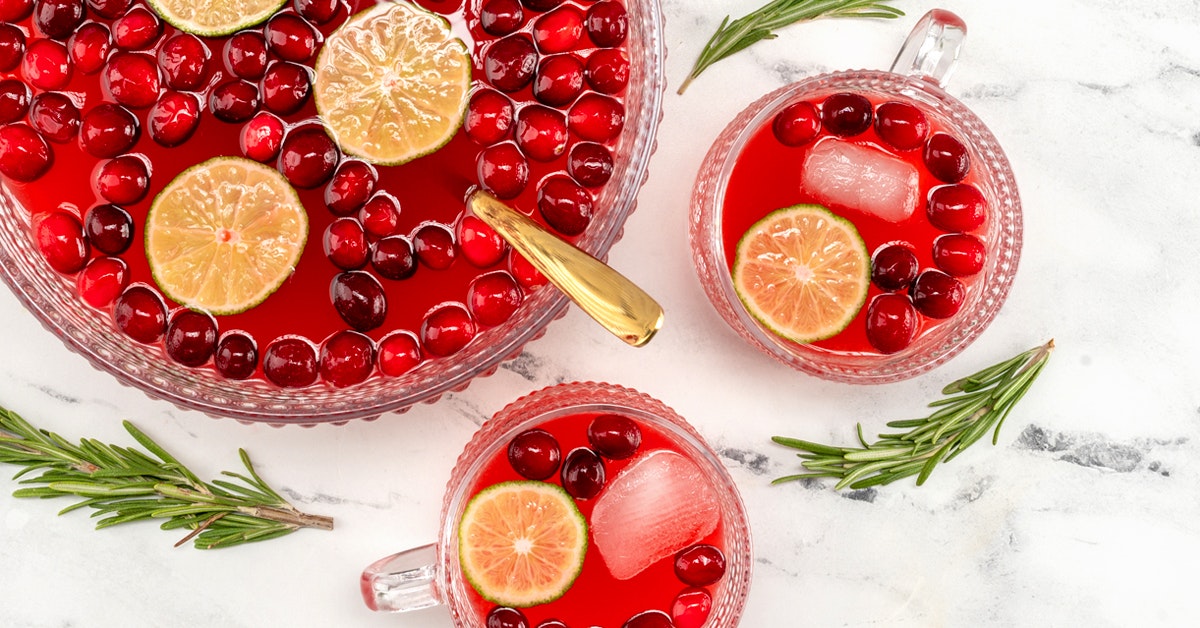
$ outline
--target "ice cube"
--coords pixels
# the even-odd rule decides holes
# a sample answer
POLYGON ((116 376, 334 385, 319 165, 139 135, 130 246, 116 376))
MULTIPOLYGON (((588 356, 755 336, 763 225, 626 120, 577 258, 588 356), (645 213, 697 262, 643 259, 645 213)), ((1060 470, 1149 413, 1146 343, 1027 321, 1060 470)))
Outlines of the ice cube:
POLYGON ((710 482, 696 464, 678 453, 667 450, 654 450, 642 455, 610 482, 598 498, 591 516, 592 539, 614 578, 625 580, 633 577, 654 563, 700 541, 713 532, 720 520, 716 494, 710 482))
POLYGON ((835 138, 828 138, 815 145, 805 161, 802 176, 802 186, 820 203, 828 207, 842 207, 874 215, 884 220, 898 222, 910 217, 917 207, 919 192, 919 174, 915 166, 872 146, 861 145, 835 138))

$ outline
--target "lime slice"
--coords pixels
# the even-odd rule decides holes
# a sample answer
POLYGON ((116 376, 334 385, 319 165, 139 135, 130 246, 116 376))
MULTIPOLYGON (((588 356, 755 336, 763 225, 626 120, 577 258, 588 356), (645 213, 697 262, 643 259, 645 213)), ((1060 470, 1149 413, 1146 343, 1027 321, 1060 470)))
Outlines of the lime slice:
POLYGON ((870 282, 870 259, 864 243, 853 224, 818 205, 798 205, 773 212, 752 226, 739 240, 733 267, 733 281, 735 290, 748 312, 770 331, 783 338, 797 343, 807 343, 831 337, 846 328, 855 317, 865 302, 870 282))
POLYGON ((262 22, 278 11, 288 0, 148 0, 150 5, 161 18, 180 30, 206 37, 214 37, 227 35, 262 22))
POLYGON ((471 61, 466 45, 452 34, 447 19, 407 2, 385 3, 357 14, 331 34, 325 42, 315 67, 314 98, 318 111, 342 150, 377 164, 397 165, 433 152, 449 141, 462 123, 471 83, 471 61))
POLYGON ((552 601, 564 595, 581 571, 587 548, 587 524, 571 496, 559 486, 539 481, 511 481, 493 485, 476 494, 466 506, 459 528, 459 559, 465 577, 484 599, 499 605, 521 608, 552 601))
POLYGON ((277 170, 244 158, 218 157, 186 170, 168 184, 154 200, 145 222, 146 255, 155 281, 166 296, 181 305, 219 315, 240 313, 262 302, 290 276, 305 246, 308 228, 307 215, 293 188, 277 170))

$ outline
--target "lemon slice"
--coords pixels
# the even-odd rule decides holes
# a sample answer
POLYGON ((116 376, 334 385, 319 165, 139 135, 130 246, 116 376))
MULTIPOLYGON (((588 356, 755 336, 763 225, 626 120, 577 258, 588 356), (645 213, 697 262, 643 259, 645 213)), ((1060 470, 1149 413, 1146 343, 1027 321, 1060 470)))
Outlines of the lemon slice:
POLYGON ((281 9, 287 0, 148 0, 150 5, 160 17, 178 29, 204 37, 214 37, 227 35, 262 22, 281 9))
POLYGON ((831 337, 846 328, 855 317, 865 302, 870 282, 870 259, 864 243, 853 224, 818 205, 798 205, 773 212, 752 226, 739 240, 733 267, 733 281, 735 290, 748 312, 770 331, 783 338, 797 343, 807 343, 831 337))
POLYGON ((466 44, 452 35, 449 23, 443 17, 404 1, 383 3, 356 15, 331 34, 324 44, 315 66, 314 99, 319 113, 342 150, 377 164, 397 165, 433 152, 449 141, 462 123, 471 83, 471 61, 466 44))
POLYGON ((499 605, 523 608, 552 601, 564 595, 581 571, 587 548, 587 524, 571 496, 559 486, 539 481, 511 481, 493 485, 476 494, 466 506, 459 528, 459 555, 461 567, 468 581, 484 599, 499 605))
POLYGON ((218 157, 186 170, 167 185, 154 199, 145 222, 146 255, 155 281, 166 296, 181 305, 219 315, 240 313, 262 302, 290 276, 306 244, 308 217, 293 188, 277 170, 244 158, 218 157))

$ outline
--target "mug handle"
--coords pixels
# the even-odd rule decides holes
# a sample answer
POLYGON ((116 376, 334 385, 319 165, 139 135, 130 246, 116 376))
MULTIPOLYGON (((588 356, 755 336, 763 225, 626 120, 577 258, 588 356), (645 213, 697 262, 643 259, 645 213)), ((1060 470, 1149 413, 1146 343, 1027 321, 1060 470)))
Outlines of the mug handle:
POLYGON ((965 22, 957 15, 945 9, 933 9, 924 15, 916 24, 901 48, 891 68, 891 72, 929 81, 940 87, 944 87, 958 59, 967 31, 965 22))
POLYGON ((435 585, 437 574, 437 549, 434 543, 388 556, 373 563, 363 570, 360 581, 360 588, 365 603, 371 610, 386 612, 407 612, 439 605, 443 602, 438 597, 435 585))

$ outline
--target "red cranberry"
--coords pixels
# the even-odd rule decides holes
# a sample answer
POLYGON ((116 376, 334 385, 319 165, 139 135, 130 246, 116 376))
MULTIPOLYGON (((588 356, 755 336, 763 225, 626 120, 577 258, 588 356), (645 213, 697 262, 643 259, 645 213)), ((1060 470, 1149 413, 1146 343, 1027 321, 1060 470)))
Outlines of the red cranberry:
POLYGON ((144 160, 132 155, 124 155, 107 161, 101 164, 97 172, 95 184, 99 195, 111 203, 122 205, 130 205, 138 202, 144 198, 148 190, 149 182, 149 173, 144 160))
POLYGON ((217 323, 209 314, 190 310, 183 310, 173 316, 167 327, 164 343, 166 352, 171 359, 185 366, 195 367, 205 364, 214 354, 217 341, 217 323))
POLYGON ((911 291, 912 302, 919 312, 927 317, 941 319, 949 318, 958 312, 966 296, 963 284, 957 279, 938 270, 926 270, 920 274, 914 282, 911 291))
POLYGON ((130 108, 141 108, 151 106, 159 97, 159 75, 156 63, 147 55, 136 53, 121 52, 116 54, 109 60, 104 72, 104 86, 115 101, 130 108))
POLYGON ((319 369, 322 379, 339 388, 354 385, 365 381, 373 371, 374 361, 374 347, 370 338, 358 332, 343 330, 328 338, 321 347, 319 369))
POLYGON ((944 133, 936 133, 931 136, 926 144, 923 158, 927 169, 940 180, 949 183, 956 183, 965 178, 970 169, 970 158, 966 147, 954 137, 944 133))
POLYGON ((483 58, 484 74, 489 83, 498 89, 507 92, 514 92, 523 88, 531 82, 537 69, 538 55, 533 43, 525 34, 517 34, 495 41, 487 48, 483 58))
POLYGON ((262 78, 266 70, 267 64, 267 44, 265 38, 257 31, 242 31, 229 38, 225 44, 224 55, 226 66, 235 75, 246 80, 253 81, 262 78))
POLYGON ((270 51, 285 61, 300 62, 308 61, 313 55, 316 49, 318 41, 318 34, 309 23, 297 15, 289 13, 279 13, 270 19, 264 28, 264 35, 270 51))
POLYGON ((549 619, 543 621, 538 624, 536 628, 568 628, 567 624, 560 620, 554 619, 549 619))
POLYGON ((533 83, 532 92, 539 102, 550 106, 559 107, 569 104, 582 92, 584 84, 584 66, 576 56, 563 54, 545 58, 540 64, 533 83))
POLYGON ((613 414, 605 414, 595 417, 589 425, 587 435, 590 445, 603 456, 610 459, 625 459, 634 455, 640 446, 642 437, 641 432, 635 421, 625 416, 613 414))
POLYGON ((518 30, 524 24, 524 15, 518 0, 484 0, 480 13, 480 20, 483 30, 493 36, 500 37, 510 34, 518 30))
POLYGON ((383 237, 376 242, 371 252, 371 261, 373 269, 383 278, 397 281, 411 277, 417 270, 417 258, 413 245, 406 237, 398 235, 383 237))
POLYGON ((132 216, 123 208, 110 204, 103 204, 95 206, 88 210, 84 217, 83 228, 88 241, 93 247, 105 254, 115 256, 124 253, 133 242, 135 226, 132 216))
POLYGON ((535 266, 514 250, 510 252, 509 261, 509 271, 522 287, 527 291, 532 291, 547 284, 547 280, 543 274, 537 270, 535 266))
POLYGON ((443 225, 435 223, 426 223, 417 230, 413 237, 413 242, 416 254, 421 263, 436 270, 448 269, 455 259, 455 246, 453 232, 443 225))
POLYGON ((16 181, 29 182, 38 179, 47 172, 53 163, 54 157, 51 147, 41 135, 25 124, 10 124, 0 127, 0 173, 16 181))
POLYGON ((147 114, 147 123, 150 136, 159 144, 168 147, 178 146, 190 138, 198 125, 200 113, 200 103, 194 95, 187 93, 167 90, 159 99, 147 114))
POLYGON ((477 168, 477 175, 482 186, 500 199, 510 199, 520 195, 527 185, 529 178, 529 166, 524 156, 515 144, 507 142, 486 148, 479 156, 477 168))
POLYGON ((934 241, 933 250, 933 259, 938 268, 953 276, 964 277, 975 275, 982 270, 986 259, 986 250, 982 241, 973 235, 965 234, 949 234, 940 236, 934 241))
POLYGON ((585 140, 603 142, 615 138, 622 130, 625 113, 623 106, 616 100, 608 96, 596 94, 586 94, 573 105, 569 114, 569 126, 574 133, 585 140))
POLYGON ((831 95, 823 101, 821 109, 821 122, 829 132, 839 136, 847 137, 861 134, 871 127, 873 116, 871 103, 866 97, 859 94, 843 92, 831 95))
POLYGON ((540 53, 549 54, 566 52, 574 49, 582 37, 584 29, 583 24, 583 16, 576 8, 569 6, 562 6, 538 18, 534 24, 532 33, 540 53))
POLYGON ((137 342, 148 344, 156 342, 164 333, 166 326, 166 311, 164 303, 157 293, 147 287, 140 285, 134 285, 127 289, 116 301, 113 311, 114 322, 119 330, 137 342))
POLYGON ((566 121, 562 113, 540 105, 530 105, 521 109, 517 116, 515 138, 523 153, 531 159, 546 162, 556 159, 565 153, 568 140, 566 121))
POLYGON ((376 172, 368 163, 356 160, 346 160, 339 165, 325 190, 324 201, 332 213, 341 216, 348 215, 363 207, 374 190, 377 180, 376 172))
POLYGON ((134 0, 87 0, 87 4, 91 10, 102 17, 109 19, 114 19, 125 13, 129 8, 134 0))
POLYGON ((815 139, 821 129, 821 117, 816 108, 811 102, 801 101, 789 105, 779 112, 774 118, 772 127, 776 139, 781 143, 787 146, 800 146, 808 143, 815 139))
POLYGON ((559 468, 561 456, 558 442, 551 434, 541 429, 531 429, 522 432, 511 440, 507 449, 507 457, 513 469, 523 477, 533 480, 544 480, 553 475, 559 468))
POLYGON ((128 285, 129 281, 129 272, 126 263, 119 258, 103 256, 92 259, 79 274, 77 280, 77 286, 80 296, 91 306, 102 309, 112 304, 128 285))
POLYGON ((194 35, 182 33, 170 38, 159 50, 158 61, 163 73, 166 85, 174 89, 186 91, 197 90, 204 84, 208 76, 208 66, 211 55, 204 43, 194 35))
POLYGON ((259 92, 257 86, 244 80, 235 79, 224 83, 216 87, 210 95, 208 105, 213 114, 220 120, 233 123, 242 122, 250 119, 259 109, 259 92))
POLYGON ((231 332, 224 335, 218 343, 214 358, 214 364, 221 375, 229 379, 241 380, 250 377, 256 371, 258 360, 258 353, 256 343, 247 335, 240 332, 231 332))
POLYGON ((421 328, 421 341, 427 352, 435 356, 448 356, 464 348, 476 335, 476 327, 468 312, 462 306, 455 304, 448 304, 439 307, 426 316, 421 328))
POLYGON ((81 122, 80 113, 70 99, 60 93, 54 92, 45 92, 34 98, 30 106, 29 117, 32 127, 36 130, 46 139, 53 142, 64 143, 74 138, 78 132, 81 122))
POLYGON ((549 225, 563 235, 570 236, 578 235, 584 231, 590 222, 593 212, 593 201, 590 193, 566 176, 556 175, 544 180, 539 188, 537 202, 540 213, 549 225))
POLYGON ((78 218, 66 211, 53 211, 35 221, 36 227, 35 232, 38 249, 51 267, 58 272, 65 274, 73 274, 85 267, 89 254, 89 245, 83 234, 83 228, 78 218))
POLYGON ((513 125, 514 117, 513 104, 508 97, 492 89, 480 89, 471 96, 464 122, 464 129, 469 138, 482 145, 491 145, 505 138, 513 125))
POLYGON ((483 326, 497 326, 508 320, 521 304, 522 296, 520 289, 511 275, 503 270, 478 276, 470 285, 467 297, 469 309, 475 320, 483 326))
POLYGON ((384 192, 372 197, 363 205, 358 214, 359 219, 367 233, 377 238, 382 238, 395 234, 400 218, 400 210, 399 201, 391 194, 384 192))
POLYGON ((632 617, 623 624, 621 628, 675 628, 672 623, 670 617, 661 611, 655 610, 649 610, 638 614, 632 617))
POLYGON ((83 0, 35 0, 32 18, 33 23, 43 35, 52 39, 66 39, 82 24, 85 13, 85 8, 83 0))
POLYGON ((522 4, 526 7, 534 11, 542 12, 551 10, 561 4, 564 0, 521 0, 522 4))
POLYGON ((96 158, 105 158, 114 157, 131 149, 138 139, 139 129, 136 118, 124 107, 110 103, 102 103, 91 110, 84 116, 80 131, 81 144, 85 151, 96 158))
POLYGON ((339 218, 331 223, 326 229, 323 242, 325 254, 334 265, 343 270, 355 270, 361 268, 367 263, 368 249, 366 238, 362 225, 356 220, 352 218, 339 218))
POLYGON ((31 14, 33 6, 33 0, 0 0, 0 22, 5 22, 14 23, 22 21, 31 14))
POLYGON ((587 142, 579 142, 573 146, 569 154, 567 167, 570 175, 581 185, 588 187, 597 187, 605 184, 611 177, 614 168, 612 155, 608 149, 599 144, 587 142))
POLYGON ((477 217, 468 215, 463 217, 457 228, 457 239, 463 255, 469 262, 478 267, 483 268, 489 267, 499 262, 507 250, 507 244, 493 229, 477 217))
POLYGON ((679 593, 673 601, 671 615, 673 628, 702 628, 711 613, 712 607, 712 598, 710 593, 702 588, 688 588, 679 593))
POLYGON ((576 499, 589 499, 598 495, 605 485, 606 479, 605 465, 599 454, 588 448, 581 447, 573 450, 566 456, 562 466, 561 481, 563 488, 576 499))
POLYGON ((332 20, 336 15, 340 5, 339 0, 294 0, 294 8, 299 15, 313 23, 318 24, 324 24, 332 20))
POLYGON ((930 221, 935 227, 947 232, 969 232, 982 226, 986 219, 988 204, 978 189, 968 184, 954 184, 935 188, 930 194, 927 206, 927 214, 930 221))
POLYGON ((514 608, 506 607, 494 607, 488 614, 485 621, 486 628, 528 628, 529 624, 523 613, 514 608))
POLYGON ((0 82, 0 124, 6 124, 17 121, 24 117, 30 106, 30 91, 25 84, 15 79, 7 79, 0 82))
POLYGON ((877 109, 875 116, 875 127, 880 138, 886 143, 897 150, 908 151, 918 149, 925 143, 930 128, 927 118, 919 108, 911 104, 895 101, 882 103, 877 109))
POLYGON ((163 31, 163 24, 154 13, 144 7, 136 7, 113 22, 113 40, 117 47, 124 50, 143 50, 149 48, 161 35, 163 31))
POLYGON ((697 587, 710 585, 720 580, 724 575, 726 568, 725 557, 719 548, 702 543, 685 548, 677 553, 674 559, 674 572, 679 579, 686 584, 697 587))
POLYGON ((39 89, 51 91, 61 89, 67 85, 71 76, 71 63, 67 49, 62 43, 47 39, 41 39, 32 42, 27 48, 22 65, 23 71, 31 86, 39 89))
POLYGON ((108 58, 112 45, 108 28, 102 24, 94 22, 85 24, 71 36, 68 42, 68 50, 69 56, 76 69, 85 74, 92 74, 103 68, 108 58))
POLYGON ((374 277, 364 271, 351 271, 338 274, 331 283, 330 297, 335 309, 344 321, 354 329, 364 332, 374 329, 383 324, 387 314, 387 300, 382 287, 374 277))
POLYGON ((294 337, 282 337, 271 343, 263 354, 263 372, 267 379, 280 387, 293 388, 303 387, 313 383, 317 377, 317 356, 313 347, 308 341, 294 337))
POLYGON ((379 370, 385 375, 392 377, 396 377, 408 372, 422 360, 418 341, 414 334, 404 331, 396 331, 379 340, 378 355, 379 370))
POLYGON ((310 93, 310 78, 307 70, 303 67, 294 63, 285 62, 271 64, 261 82, 261 88, 263 104, 271 111, 281 115, 287 115, 298 111, 308 100, 310 93))
POLYGON ((593 42, 599 47, 608 48, 616 47, 625 41, 628 29, 626 9, 621 2, 614 0, 603 0, 593 5, 588 11, 586 17, 586 30, 593 42))
POLYGON ((26 39, 23 31, 11 24, 0 23, 0 72, 8 72, 14 70, 20 63, 25 50, 26 39))
POLYGON ((289 132, 283 142, 279 159, 279 169, 294 186, 301 188, 314 188, 324 183, 332 174, 339 156, 337 148, 322 127, 310 126, 289 132))
POLYGON ((598 49, 588 57, 585 72, 586 80, 591 87, 598 92, 609 94, 615 94, 624 90, 628 83, 629 77, 629 62, 624 53, 619 49, 598 49))
POLYGON ((869 343, 877 350, 885 354, 895 353, 909 346, 916 336, 918 323, 917 312, 911 300, 905 294, 883 294, 874 298, 868 307, 866 322, 866 333, 869 343))
POLYGON ((279 153, 284 137, 284 125, 281 119, 272 114, 265 112, 259 112, 243 127, 239 137, 240 147, 244 155, 250 158, 263 163, 273 160, 279 153))
POLYGON ((907 289, 916 276, 919 269, 919 264, 915 254, 907 245, 895 243, 887 245, 877 250, 873 257, 871 279, 880 288, 887 291, 894 291, 907 289))

